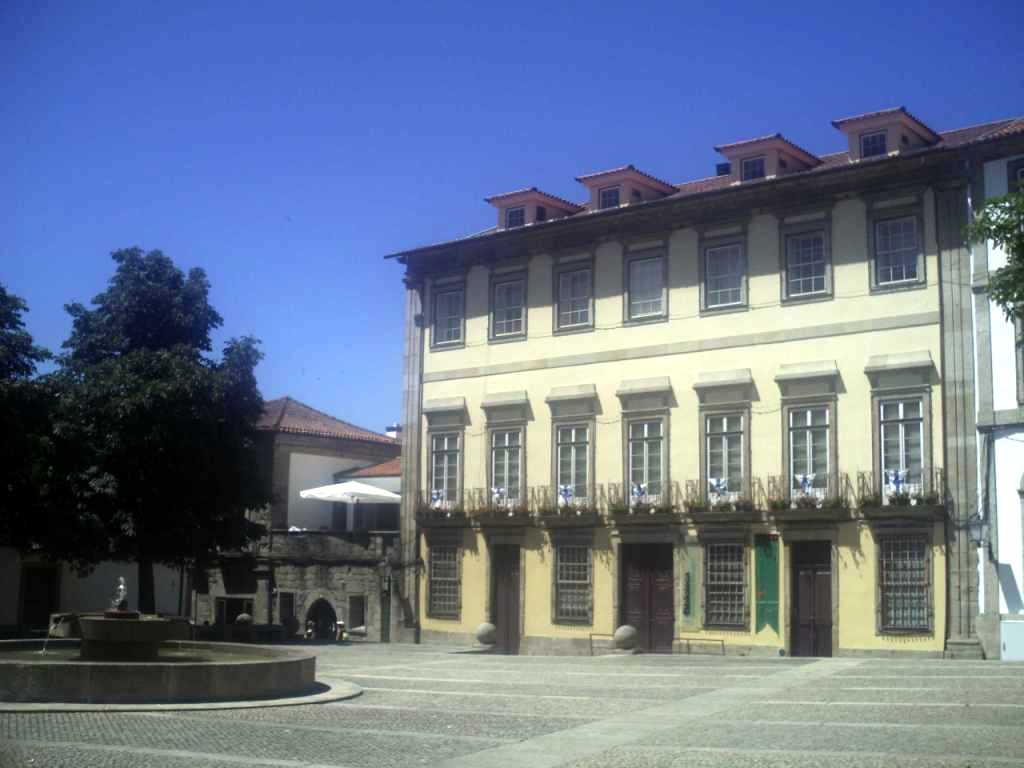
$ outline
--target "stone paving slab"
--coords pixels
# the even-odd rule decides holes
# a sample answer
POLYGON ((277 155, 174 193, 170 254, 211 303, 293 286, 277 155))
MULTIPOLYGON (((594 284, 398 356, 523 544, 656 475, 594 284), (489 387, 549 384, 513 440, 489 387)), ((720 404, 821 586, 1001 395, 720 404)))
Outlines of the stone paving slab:
POLYGON ((993 768, 1024 763, 1024 664, 922 660, 744 658, 708 656, 511 657, 454 653, 433 646, 366 645, 316 648, 320 673, 351 680, 366 689, 361 697, 345 702, 290 707, 205 712, 0 714, 0 766, 195 768, 373 768, 434 765, 446 768, 525 766, 732 768, 880 768, 884 767, 993 768))

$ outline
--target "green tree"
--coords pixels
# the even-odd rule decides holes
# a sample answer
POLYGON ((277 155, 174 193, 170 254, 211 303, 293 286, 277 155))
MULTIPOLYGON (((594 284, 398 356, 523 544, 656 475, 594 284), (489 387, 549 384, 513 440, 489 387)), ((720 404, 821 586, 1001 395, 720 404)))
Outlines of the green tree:
POLYGON ((261 357, 256 340, 249 337, 227 341, 220 360, 211 359, 211 334, 223 321, 208 302, 209 284, 204 272, 195 268, 185 276, 164 253, 133 248, 112 253, 117 267, 107 289, 93 299, 91 309, 77 303, 66 306, 74 325, 49 383, 54 394, 49 509, 62 521, 61 531, 36 532, 49 554, 71 562, 84 571, 101 559, 112 557, 137 561, 139 568, 138 599, 141 612, 154 611, 153 564, 201 566, 212 552, 242 547, 263 531, 244 514, 269 502, 270 492, 255 427, 264 407, 253 372, 261 357))
POLYGON ((989 293, 995 302, 1002 308, 1008 319, 1024 320, 1024 190, 989 200, 967 230, 971 242, 991 241, 1007 253, 1008 261, 991 275, 989 281, 989 293))
POLYGON ((47 388, 34 376, 38 365, 50 357, 49 351, 35 345, 31 336, 25 329, 23 317, 28 308, 23 299, 9 292, 0 284, 0 543, 20 543, 31 521, 37 519, 40 511, 40 488, 45 487, 45 460, 48 408, 47 388))

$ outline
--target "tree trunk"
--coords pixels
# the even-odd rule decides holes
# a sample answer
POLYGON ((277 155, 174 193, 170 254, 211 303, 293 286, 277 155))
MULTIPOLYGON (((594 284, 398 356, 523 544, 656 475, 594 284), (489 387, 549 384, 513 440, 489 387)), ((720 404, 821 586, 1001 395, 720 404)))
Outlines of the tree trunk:
POLYGON ((151 614, 155 613, 154 571, 152 560, 139 558, 138 563, 138 609, 140 613, 147 614, 151 614))

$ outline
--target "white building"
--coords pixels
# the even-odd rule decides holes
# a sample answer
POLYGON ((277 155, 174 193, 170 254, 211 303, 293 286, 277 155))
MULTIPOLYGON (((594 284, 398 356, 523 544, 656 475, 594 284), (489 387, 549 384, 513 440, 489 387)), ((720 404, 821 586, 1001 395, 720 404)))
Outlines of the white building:
MULTIPOLYGON (((1001 308, 992 301, 987 293, 989 275, 1007 263, 1007 254, 991 242, 972 246, 977 382, 976 410, 978 433, 978 510, 988 529, 979 558, 979 608, 978 631, 987 657, 1024 660, 1024 533, 1021 526, 1024 513, 1024 357, 1022 353, 1020 324, 1008 320, 1001 308)), ((990 199, 1024 188, 1024 153, 980 162, 972 187, 972 205, 976 213, 990 199)))

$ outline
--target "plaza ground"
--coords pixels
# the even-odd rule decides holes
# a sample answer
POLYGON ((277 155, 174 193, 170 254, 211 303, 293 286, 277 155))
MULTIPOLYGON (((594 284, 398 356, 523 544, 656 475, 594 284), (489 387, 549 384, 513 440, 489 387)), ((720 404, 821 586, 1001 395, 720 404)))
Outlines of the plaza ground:
POLYGON ((914 766, 976 768, 1024 764, 1024 664, 943 660, 833 659, 811 660, 701 656, 510 657, 399 645, 318 647, 318 677, 348 679, 366 688, 362 696, 346 702, 280 708, 154 713, 0 713, 0 766, 231 768, 262 766, 268 768, 414 766, 493 768, 498 766, 663 767, 667 766, 789 768, 914 766))

